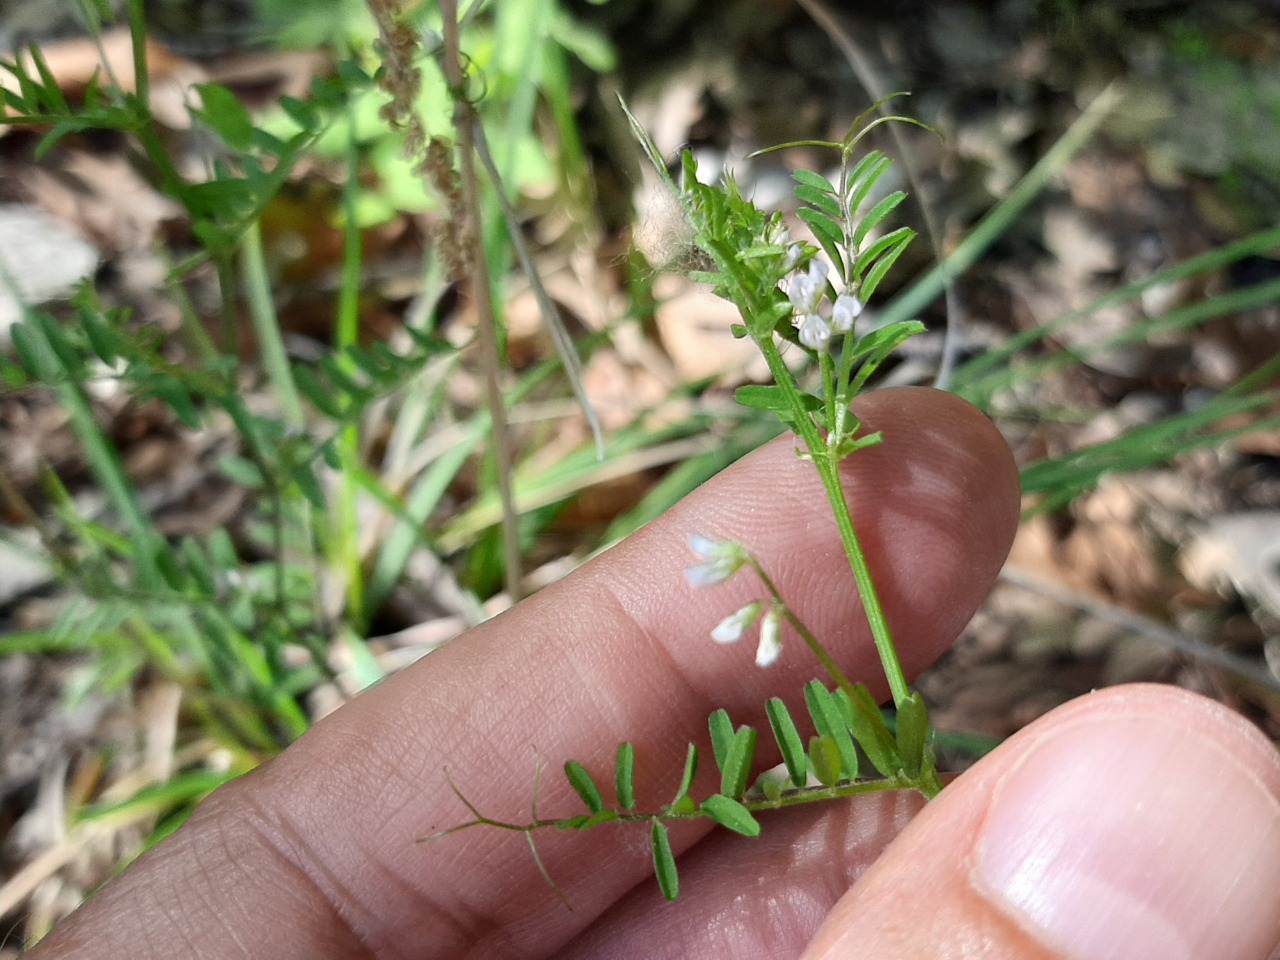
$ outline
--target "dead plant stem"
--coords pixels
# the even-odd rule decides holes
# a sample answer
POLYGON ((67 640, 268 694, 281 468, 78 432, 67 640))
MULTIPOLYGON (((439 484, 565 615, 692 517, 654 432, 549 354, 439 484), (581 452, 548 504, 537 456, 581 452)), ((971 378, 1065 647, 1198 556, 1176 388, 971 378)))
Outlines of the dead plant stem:
POLYGON ((477 314, 478 344, 486 391, 486 401, 491 417, 497 486, 502 509, 502 534, 506 589, 513 604, 520 599, 522 575, 516 510, 511 485, 512 461, 501 383, 501 362, 488 266, 483 247, 478 185, 474 159, 478 118, 465 93, 465 78, 459 41, 457 0, 441 0, 444 48, 443 69, 453 99, 463 203, 469 223, 456 225, 465 244, 470 298, 477 314))

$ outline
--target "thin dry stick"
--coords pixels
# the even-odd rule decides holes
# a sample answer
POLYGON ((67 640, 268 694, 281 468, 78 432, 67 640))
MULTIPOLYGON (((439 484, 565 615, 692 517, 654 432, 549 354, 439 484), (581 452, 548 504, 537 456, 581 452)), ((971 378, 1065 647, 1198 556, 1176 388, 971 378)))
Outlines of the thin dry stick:
POLYGON ((1095 618, 1156 641, 1180 653, 1211 664, 1272 690, 1280 690, 1280 682, 1265 666, 1212 645, 1208 641, 1182 631, 1173 629, 1150 618, 1102 601, 1008 563, 999 575, 1003 581, 1037 593, 1065 606, 1073 608, 1095 618))
POLYGON ((454 122, 458 137, 459 161, 464 205, 470 223, 462 225, 468 265, 470 297, 476 309, 479 346, 486 390, 486 403, 491 416, 499 498, 502 505, 502 534, 506 589, 513 604, 520 599, 522 578, 516 509, 511 486, 512 463, 506 417, 500 382, 501 366, 489 274, 481 240, 482 221, 479 212, 479 192, 474 163, 475 133, 479 120, 465 94, 465 79, 459 43, 457 0, 441 0, 444 55, 442 65, 454 102, 454 122))
POLYGON ((593 436, 598 460, 605 460, 605 452, 602 427, 582 381, 582 368, 575 347, 555 304, 546 290, 521 233, 516 213, 507 197, 500 174, 489 150, 483 128, 478 125, 475 129, 477 154, 490 178, 507 224, 510 239, 527 278, 544 321, 560 356, 565 373, 593 436))

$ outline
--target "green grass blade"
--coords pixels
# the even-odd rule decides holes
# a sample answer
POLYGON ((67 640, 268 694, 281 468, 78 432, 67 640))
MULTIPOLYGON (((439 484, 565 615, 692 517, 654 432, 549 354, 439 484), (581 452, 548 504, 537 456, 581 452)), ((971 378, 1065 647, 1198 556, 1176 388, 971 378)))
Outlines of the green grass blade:
POLYGON ((938 264, 883 308, 878 319, 883 324, 914 318, 941 294, 949 277, 958 276, 974 264, 1055 177, 1070 159, 1093 135, 1121 99, 1120 87, 1112 83, 1099 95, 1054 145, 1013 188, 973 229, 943 263, 938 264))
POLYGON ((1135 299, 1152 287, 1175 284, 1200 274, 1217 271, 1247 257, 1261 254, 1280 245, 1280 226, 1255 233, 1234 242, 1163 269, 1141 279, 1108 291, 1082 307, 1072 310, 1049 322, 1018 333, 999 346, 976 357, 956 368, 952 379, 953 387, 965 396, 991 390, 984 383, 996 370, 998 376, 1016 354, 1069 326, 1103 310, 1135 299))

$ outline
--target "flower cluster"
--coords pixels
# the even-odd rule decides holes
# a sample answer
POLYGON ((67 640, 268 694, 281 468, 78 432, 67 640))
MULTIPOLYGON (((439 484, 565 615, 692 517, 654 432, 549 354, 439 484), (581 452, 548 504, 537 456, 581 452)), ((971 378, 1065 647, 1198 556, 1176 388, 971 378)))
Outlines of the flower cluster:
MULTIPOLYGON (((810 259, 806 270, 794 270, 788 277, 787 295, 795 311, 793 322, 798 329, 800 342, 813 350, 824 349, 834 335, 851 332, 856 318, 862 313, 863 305, 859 299, 847 292, 839 294, 832 304, 828 316, 822 311, 830 291, 827 278, 829 271, 827 263, 814 257, 810 259)), ((788 253, 787 262, 799 261, 799 249, 797 244, 788 253)))
MULTIPOLYGON (((760 601, 752 601, 721 620, 711 632, 711 640, 721 644, 736 643, 759 620, 760 626, 755 663, 762 668, 770 666, 779 659, 782 649, 780 634, 782 607, 775 597, 767 606, 760 601)), ((686 576, 689 582, 697 588, 722 582, 730 578, 743 566, 751 563, 750 556, 740 544, 693 534, 689 536, 689 545, 702 561, 686 569, 686 576)))

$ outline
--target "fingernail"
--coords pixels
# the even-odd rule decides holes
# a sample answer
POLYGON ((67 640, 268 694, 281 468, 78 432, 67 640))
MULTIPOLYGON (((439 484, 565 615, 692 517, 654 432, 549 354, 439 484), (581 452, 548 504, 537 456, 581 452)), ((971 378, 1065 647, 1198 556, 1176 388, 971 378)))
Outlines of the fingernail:
POLYGON ((1081 718, 1034 745, 998 786, 976 842, 973 875, 976 885, 1011 918, 1044 943, 1080 960, 1267 960, 1280 944, 1280 803, 1257 774, 1215 740, 1159 716, 1116 714, 1081 718))

